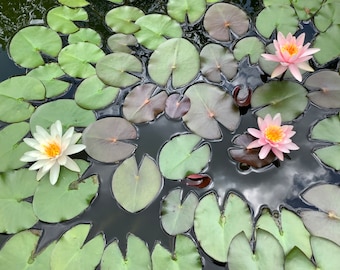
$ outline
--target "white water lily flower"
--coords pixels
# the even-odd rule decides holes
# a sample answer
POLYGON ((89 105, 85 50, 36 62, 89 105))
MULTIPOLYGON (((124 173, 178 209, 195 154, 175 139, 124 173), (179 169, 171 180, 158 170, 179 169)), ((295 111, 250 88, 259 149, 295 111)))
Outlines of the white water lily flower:
POLYGON ((58 119, 54 124, 51 125, 50 134, 40 126, 36 126, 36 131, 33 135, 33 138, 25 138, 24 141, 27 145, 37 150, 27 152, 19 159, 24 162, 36 162, 29 167, 29 170, 38 170, 37 177, 38 182, 46 173, 50 172, 49 178, 52 185, 56 183, 59 177, 60 170, 60 166, 64 166, 70 170, 78 172, 80 171, 79 166, 68 156, 77 153, 85 149, 85 145, 81 144, 76 144, 81 137, 81 133, 74 133, 74 127, 70 127, 63 136, 61 123, 58 119))

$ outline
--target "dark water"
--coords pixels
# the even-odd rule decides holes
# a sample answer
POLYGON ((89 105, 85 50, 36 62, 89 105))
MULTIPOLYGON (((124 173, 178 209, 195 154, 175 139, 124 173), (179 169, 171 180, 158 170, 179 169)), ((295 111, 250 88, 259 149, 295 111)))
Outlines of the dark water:
MULTIPOLYGON (((256 119, 250 111, 242 116, 241 124, 233 135, 222 127, 223 139, 218 142, 210 142, 212 149, 212 156, 207 173, 213 177, 213 186, 202 190, 196 189, 197 193, 201 195, 211 188, 215 189, 219 195, 221 203, 228 192, 234 190, 243 195, 247 200, 256 213, 261 205, 268 205, 271 209, 276 209, 283 204, 296 208, 306 207, 299 198, 300 192, 312 184, 320 182, 339 182, 340 176, 336 173, 324 167, 313 157, 312 150, 316 144, 307 139, 311 125, 317 120, 333 112, 319 109, 310 104, 303 116, 294 122, 295 129, 298 133, 292 138, 301 149, 290 154, 291 160, 287 159, 281 163, 279 168, 273 167, 263 172, 240 173, 236 165, 228 158, 227 149, 232 146, 231 140, 235 134, 241 134, 249 127, 257 127, 256 119)), ((98 173, 100 178, 100 187, 99 194, 88 209, 78 217, 66 222, 55 224, 38 223, 35 227, 44 229, 43 236, 39 246, 41 248, 52 240, 57 239, 68 229, 78 223, 92 223, 91 237, 101 232, 105 234, 106 241, 110 242, 115 238, 120 239, 122 251, 126 248, 126 234, 130 231, 148 243, 151 251, 155 241, 161 241, 165 247, 169 248, 173 247, 173 238, 166 235, 160 226, 159 217, 159 208, 161 200, 171 189, 180 186, 184 188, 186 193, 190 188, 179 182, 165 180, 165 184, 161 193, 148 209, 136 214, 128 213, 119 207, 113 197, 111 189, 111 179, 116 166, 111 164, 102 164, 93 162, 87 174, 98 173)), ((0 5, 1 22, 0 29, 0 40, 2 47, 0 51, 0 82, 11 76, 22 74, 26 71, 19 68, 9 59, 5 50, 7 41, 19 28, 33 20, 43 18, 44 12, 57 3, 53 1, 16 1, 0 5)), ((160 147, 175 134, 188 131, 181 122, 168 120, 165 116, 162 116, 150 124, 138 125, 139 135, 136 157, 139 162, 146 152, 156 160, 160 147)), ((99 28, 106 35, 106 29, 103 25, 103 20, 109 4, 98 0, 89 11, 90 23, 91 27, 99 28)), ((167 1, 128 0, 126 4, 137 6, 147 13, 165 12, 164 6, 167 1)), ((260 83, 260 75, 255 68, 244 68, 233 82, 233 85, 246 82, 254 87, 260 83)), ((253 17, 260 8, 259 1, 238 1, 246 10, 253 17)), ((222 269, 223 267, 214 264, 207 258, 204 269, 222 269)), ((117 113, 117 107, 111 107, 100 112, 99 116, 117 113)), ((9 236, 0 234, 0 246, 9 236)))

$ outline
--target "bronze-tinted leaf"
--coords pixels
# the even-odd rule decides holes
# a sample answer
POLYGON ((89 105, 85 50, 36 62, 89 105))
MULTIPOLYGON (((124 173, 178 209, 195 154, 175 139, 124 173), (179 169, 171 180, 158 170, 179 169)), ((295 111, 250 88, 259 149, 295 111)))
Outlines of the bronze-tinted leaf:
POLYGON ((185 115, 188 111, 190 107, 190 99, 186 96, 181 97, 179 93, 174 93, 169 96, 166 101, 165 107, 165 111, 166 115, 170 117, 172 119, 178 119, 185 115))

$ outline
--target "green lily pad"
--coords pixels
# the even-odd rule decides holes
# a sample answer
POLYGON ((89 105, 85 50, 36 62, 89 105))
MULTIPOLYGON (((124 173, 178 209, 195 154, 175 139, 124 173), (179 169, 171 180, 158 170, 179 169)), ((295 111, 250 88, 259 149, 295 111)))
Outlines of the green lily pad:
POLYGON ((92 65, 105 56, 105 53, 97 46, 93 44, 85 42, 81 42, 69 45, 65 47, 61 50, 59 54, 58 61, 61 67, 64 71, 66 73, 72 77, 81 78, 86 78, 96 74, 96 70, 92 65))
POLYGON ((43 84, 45 86, 46 92, 46 98, 48 98, 55 97, 64 93, 69 89, 70 85, 70 83, 57 79, 65 75, 63 71, 57 63, 49 63, 32 70, 26 75, 40 80, 43 84))
POLYGON ((135 23, 141 27, 139 31, 134 34, 140 44, 151 50, 155 50, 158 46, 167 40, 166 37, 173 38, 180 38, 182 35, 182 29, 179 24, 179 23, 169 17, 170 16, 159 14, 151 14, 140 17, 135 23))
POLYGON ((251 247, 248 239, 244 232, 242 232, 235 236, 231 242, 228 254, 228 270, 238 270, 242 269, 253 270, 284 270, 284 254, 282 248, 276 238, 270 233, 260 229, 256 230, 256 241, 254 253, 251 247))
POLYGON ((110 85, 116 87, 126 87, 132 85, 136 83, 141 79, 134 75, 134 73, 141 73, 143 69, 141 61, 137 58, 127 53, 118 52, 107 55, 97 62, 96 69, 97 75, 105 84, 110 85))
POLYGON ((201 139, 199 136, 192 134, 183 134, 176 136, 164 144, 160 151, 159 156, 159 164, 162 175, 167 178, 173 180, 183 179, 188 175, 201 172, 207 165, 210 159, 211 150, 208 144, 201 144, 201 139))
POLYGON ((137 32, 140 28, 140 26, 135 23, 136 20, 145 15, 143 11, 136 7, 128 6, 121 6, 111 10, 106 14, 105 19, 106 24, 115 32, 120 33, 127 34, 131 34, 137 32))
POLYGON ((61 168, 58 182, 52 187, 48 179, 49 175, 46 175, 41 179, 37 188, 34 194, 33 205, 34 212, 41 221, 50 222, 50 223, 63 221, 71 219, 78 215, 87 208, 98 191, 99 183, 97 176, 92 176, 83 180, 79 181, 78 180, 83 172, 87 169, 88 163, 82 160, 75 160, 81 169, 80 173, 71 171, 64 167, 61 168))
POLYGON ((33 195, 38 184, 36 180, 36 173, 27 169, 21 169, 21 170, 5 172, 6 173, 0 173, 0 213, 1 217, 0 224, 0 233, 5 233, 9 234, 16 233, 22 230, 30 228, 39 220, 34 213, 33 208, 31 203, 25 200, 33 195))
POLYGON ((35 109, 30 103, 26 102, 21 99, 17 99, 10 97, 2 95, 0 95, 0 121, 1 121, 9 123, 14 123, 23 121, 29 119, 33 113, 35 109))
POLYGON ((84 21, 88 20, 88 15, 84 8, 70 8, 66 6, 59 6, 50 10, 47 14, 47 23, 51 29, 52 29, 63 34, 70 34, 75 32, 79 30, 79 27, 73 22, 76 21, 84 21))
POLYGON ((251 102, 251 106, 256 109, 256 114, 261 117, 264 118, 266 114, 271 114, 273 116, 277 113, 281 113, 282 119, 283 122, 292 120, 299 116, 306 108, 308 104, 307 92, 305 88, 299 84, 294 82, 288 81, 271 81, 257 88, 254 92, 252 96, 251 102))
POLYGON ((168 96, 166 92, 162 91, 153 96, 156 86, 156 85, 149 83, 147 84, 139 85, 132 89, 126 97, 125 97, 123 105, 123 114, 125 118, 131 122, 135 123, 139 123, 148 122, 154 120, 158 115, 164 111, 165 107, 165 103, 168 96))
POLYGON ((144 155, 139 169, 134 155, 127 159, 119 165, 114 174, 112 180, 112 188, 113 194, 118 203, 127 211, 133 213, 143 210, 157 197, 163 185, 163 179, 155 162, 150 156, 144 155))
POLYGON ((53 242, 43 249, 38 252, 36 251, 41 232, 36 230, 31 230, 27 231, 24 231, 14 235, 6 242, 0 251, 0 264, 3 269, 11 269, 40 270, 44 270, 49 269, 51 253, 55 246, 55 242, 53 242))
POLYGON ((90 5, 88 4, 90 3, 85 0, 58 0, 58 2, 59 2, 63 5, 65 5, 69 7, 84 7, 88 5, 90 5))
POLYGON ((218 199, 214 193, 210 192, 201 199, 195 211, 194 230, 196 236, 201 246, 205 253, 215 260, 222 263, 227 262, 227 256, 230 244, 233 238, 241 232, 243 231, 249 241, 252 235, 253 229, 253 223, 250 209, 246 202, 234 193, 229 193, 222 210, 219 208, 218 199))
POLYGON ((313 21, 316 27, 319 31, 324 32, 333 24, 340 24, 340 3, 336 1, 325 1, 321 7, 315 16, 313 21))
POLYGON ((195 209, 199 202, 196 193, 192 192, 189 192, 182 202, 183 190, 178 188, 169 192, 169 194, 162 200, 161 207, 161 222, 162 226, 166 233, 171 235, 175 235, 183 233, 189 230, 193 226, 194 216, 195 209))
POLYGON ((264 48, 264 44, 256 37, 246 37, 237 42, 235 46, 233 51, 235 58, 239 61, 244 57, 248 55, 250 59, 250 62, 253 64, 257 63, 262 53, 264 53, 265 49, 264 48))
POLYGON ((204 13, 206 9, 206 1, 204 0, 169 0, 167 4, 167 9, 168 13, 172 18, 181 23, 185 23, 186 17, 190 21, 188 22, 193 23, 200 19, 201 17, 204 13))
POLYGON ((130 122, 123 118, 115 117, 107 117, 109 118, 104 118, 97 121, 88 126, 83 132, 82 140, 86 147, 85 151, 93 158, 102 162, 113 163, 131 156, 134 152, 137 146, 128 141, 137 139, 137 130, 130 122))
POLYGON ((266 7, 273 5, 279 5, 277 4, 284 5, 289 5, 291 4, 290 0, 263 0, 263 5, 266 7))
POLYGON ((133 50, 128 47, 131 46, 136 46, 137 44, 138 43, 136 38, 132 35, 127 35, 119 33, 117 34, 115 34, 109 37, 107 41, 108 46, 112 52, 119 52, 126 53, 130 54, 132 51, 133 50))
POLYGON ((171 77, 173 87, 175 88, 186 85, 195 78, 199 70, 200 64, 199 55, 194 45, 185 39, 181 38, 173 38, 160 45, 152 54, 149 60, 148 67, 148 71, 152 79, 157 83, 164 86, 171 77))
POLYGON ((19 122, 21 123, 17 123, 9 125, 0 130, 0 172, 3 172, 22 167, 26 163, 19 160, 22 155, 30 149, 30 148, 26 143, 20 142, 23 138, 29 131, 29 127, 28 123, 24 122, 19 122))
POLYGON ((285 259, 285 270, 294 270, 298 269, 305 270, 315 270, 315 266, 314 265, 309 258, 305 257, 307 256, 299 249, 300 248, 294 247, 287 255, 285 259))
POLYGON ((91 270, 96 268, 99 263, 103 253, 105 242, 103 235, 99 234, 91 239, 87 239, 89 231, 90 231, 91 225, 87 224, 80 224, 75 226, 62 235, 63 236, 59 239, 54 248, 51 255, 51 269, 61 269, 59 270, 76 269, 91 270), (86 245, 84 243, 86 239, 86 245))
POLYGON ((62 43, 61 39, 57 33, 51 29, 43 26, 30 26, 19 30, 12 39, 9 46, 9 51, 10 55, 15 62, 19 65, 26 68, 34 68, 44 64, 45 63, 41 53, 46 54, 53 57, 57 56, 62 47, 62 43))
POLYGON ((124 0, 107 0, 110 2, 119 4, 124 2, 124 0))
POLYGON ((190 99, 191 105, 189 111, 183 116, 183 120, 189 129, 201 137, 209 139, 218 139, 222 138, 222 132, 219 127, 219 123, 228 129, 232 131, 236 129, 240 120, 240 113, 231 96, 226 92, 215 86, 204 83, 198 83, 188 88, 184 95, 190 99))
POLYGON ((151 259, 149 250, 147 244, 139 238, 129 232, 127 239, 127 243, 126 256, 124 257, 119 247, 119 241, 115 240, 110 244, 106 247, 101 261, 101 270, 122 270, 145 269, 151 269, 151 259))
POLYGON ((187 236, 183 235, 176 235, 175 246, 173 253, 171 253, 166 249, 159 243, 156 243, 151 256, 152 260, 152 270, 162 270, 166 269, 171 270, 177 270, 181 269, 192 270, 199 270, 203 269, 202 261, 201 260, 200 255, 196 246, 192 239, 187 236))
POLYGON ((35 127, 38 125, 46 129, 50 127, 55 121, 60 120, 65 130, 72 126, 75 127, 85 127, 87 126, 96 120, 95 114, 91 111, 86 110, 79 107, 74 100, 66 99, 61 99, 53 101, 44 104, 38 107, 35 112, 32 116, 30 120, 30 128, 31 132, 35 132, 35 127))
POLYGON ((322 6, 323 0, 317 0, 313 1, 307 0, 300 0, 298 1, 292 1, 292 4, 296 12, 298 17, 301 21, 305 21, 309 19, 317 13, 319 13, 320 8, 321 4, 322 6))
POLYGON ((70 44, 74 44, 80 42, 88 42, 95 45, 99 47, 101 47, 102 44, 101 37, 96 31, 90 28, 81 28, 76 32, 69 35, 68 39, 68 43, 70 44))
POLYGON ((103 82, 95 75, 88 78, 81 82, 76 91, 74 99, 77 104, 81 107, 85 109, 92 110, 100 109, 105 107, 112 103, 115 100, 119 93, 119 88, 108 86, 103 83, 103 82))
POLYGON ((305 228, 301 218, 291 211, 284 208, 281 209, 280 213, 280 217, 281 218, 277 217, 277 213, 273 214, 268 208, 263 208, 261 214, 256 223, 256 227, 269 232, 278 240, 282 247, 285 254, 288 254, 294 247, 298 247, 308 258, 311 258, 312 254, 310 243, 310 236, 309 232, 305 228))
POLYGON ((316 269, 327 269, 334 270, 338 269, 338 268, 340 264, 340 247, 330 240, 318 237, 312 236, 311 239, 311 244, 313 249, 313 253, 315 260, 317 266, 316 269))
POLYGON ((222 74, 229 80, 233 78, 236 75, 238 66, 237 62, 234 58, 233 54, 226 48, 220 45, 216 44, 209 44, 204 46, 200 53, 201 71, 203 75, 211 81, 219 83, 223 80, 222 74))

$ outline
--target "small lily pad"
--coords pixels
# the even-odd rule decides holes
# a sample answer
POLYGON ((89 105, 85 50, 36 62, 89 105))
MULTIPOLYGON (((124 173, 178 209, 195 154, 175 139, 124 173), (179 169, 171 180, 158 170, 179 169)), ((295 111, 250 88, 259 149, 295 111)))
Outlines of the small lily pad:
POLYGON ((166 115, 172 119, 178 119, 180 118, 187 113, 190 107, 190 99, 186 96, 181 97, 179 93, 174 93, 169 96, 166 101, 165 107, 165 111, 166 115))
POLYGON ((88 4, 90 3, 85 0, 58 0, 58 2, 59 2, 63 5, 65 5, 69 7, 84 7, 88 5, 90 5, 88 4))
POLYGON ((1 121, 9 123, 14 123, 23 121, 29 119, 33 113, 35 109, 35 107, 30 104, 31 103, 26 102, 21 99, 17 99, 3 95, 0 95, 0 121, 1 121))
POLYGON ((317 0, 313 1, 307 0, 301 0, 297 1, 292 1, 292 4, 298 16, 301 21, 305 21, 311 18, 315 14, 320 12, 320 6, 322 5, 323 1, 324 0, 317 0))
POLYGON ((316 269, 326 269, 335 270, 339 267, 340 263, 340 247, 330 240, 319 237, 312 236, 311 239, 311 244, 313 249, 313 253, 317 267, 316 269))
POLYGON ((248 55, 250 59, 250 62, 253 64, 257 63, 262 53, 264 53, 265 49, 264 48, 264 44, 256 37, 246 37, 237 42, 235 46, 233 51, 235 58, 239 61, 244 57, 248 55))
POLYGON ((315 266, 314 265, 309 258, 305 257, 307 256, 299 249, 300 248, 294 247, 287 255, 285 259, 285 270, 294 270, 298 269, 309 270, 315 270, 315 266))
POLYGON ((134 46, 138 43, 136 38, 132 35, 127 35, 119 33, 117 34, 115 34, 109 37, 107 41, 108 46, 112 52, 119 52, 126 53, 130 54, 132 51, 133 50, 128 47, 130 46, 134 46))
POLYGON ((181 23, 185 23, 186 17, 190 21, 188 22, 193 23, 200 19, 200 18, 204 13, 206 9, 206 1, 204 0, 169 0, 167 4, 167 10, 169 15, 177 21, 181 23))
POLYGON ((90 28, 81 28, 76 32, 69 35, 68 39, 68 43, 70 44, 74 44, 80 42, 88 42, 93 44, 99 47, 101 47, 102 44, 101 37, 96 31, 90 28))

